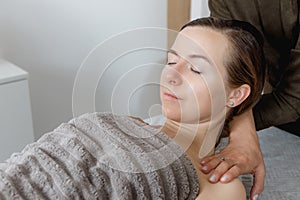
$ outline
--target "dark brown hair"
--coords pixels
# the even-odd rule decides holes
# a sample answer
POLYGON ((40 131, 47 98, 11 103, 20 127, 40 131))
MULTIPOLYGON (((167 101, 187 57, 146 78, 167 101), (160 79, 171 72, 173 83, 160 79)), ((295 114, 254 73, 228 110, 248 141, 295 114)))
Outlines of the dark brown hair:
POLYGON ((228 115, 225 124, 224 130, 228 135, 228 124, 234 115, 238 115, 251 108, 259 101, 263 89, 265 72, 265 61, 263 49, 263 38, 259 31, 252 25, 250 23, 236 20, 228 20, 209 17, 207 18, 202 18, 191 21, 182 27, 181 30, 187 27, 194 26, 198 26, 210 28, 223 34, 229 40, 229 51, 227 52, 223 62, 226 72, 226 82, 230 88, 236 88, 244 84, 250 85, 251 90, 250 95, 239 105, 233 108, 231 112, 228 115))

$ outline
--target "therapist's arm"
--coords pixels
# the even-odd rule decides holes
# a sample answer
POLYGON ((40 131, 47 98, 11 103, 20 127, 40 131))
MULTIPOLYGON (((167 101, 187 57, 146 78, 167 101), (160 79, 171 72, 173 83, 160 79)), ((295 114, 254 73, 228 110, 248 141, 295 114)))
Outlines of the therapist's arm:
POLYGON ((252 109, 240 115, 235 117, 230 124, 229 145, 219 153, 215 155, 200 160, 201 166, 201 171, 206 174, 211 173, 209 180, 210 182, 215 183, 219 181, 225 183, 229 182, 238 176, 242 174, 252 173, 254 176, 254 184, 251 191, 250 197, 252 199, 263 191, 265 174, 265 167, 260 148, 258 138, 255 127, 253 118, 252 109), (226 157, 224 161, 219 158, 222 156, 226 157))
POLYGON ((286 67, 285 66, 285 71, 280 81, 273 92, 268 94, 264 94, 259 102, 255 106, 253 110, 256 126, 258 130, 287 123, 294 122, 300 117, 300 33, 298 36, 298 40, 294 49, 291 49, 290 54, 290 61, 286 67))

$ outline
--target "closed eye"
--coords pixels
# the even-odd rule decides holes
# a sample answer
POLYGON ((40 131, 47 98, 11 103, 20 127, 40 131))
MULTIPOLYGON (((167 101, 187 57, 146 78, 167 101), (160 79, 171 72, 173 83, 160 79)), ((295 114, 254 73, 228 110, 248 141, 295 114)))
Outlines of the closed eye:
POLYGON ((167 65, 175 65, 177 63, 175 62, 168 62, 167 65))
POLYGON ((197 69, 193 67, 190 67, 190 70, 195 73, 200 74, 202 73, 197 69))

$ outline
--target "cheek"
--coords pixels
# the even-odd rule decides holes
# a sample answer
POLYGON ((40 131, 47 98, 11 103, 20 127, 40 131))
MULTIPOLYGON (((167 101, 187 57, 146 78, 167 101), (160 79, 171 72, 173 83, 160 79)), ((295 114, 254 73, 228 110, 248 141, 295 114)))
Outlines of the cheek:
POLYGON ((194 123, 198 123, 202 121, 205 121, 210 118, 211 103, 210 96, 208 89, 205 83, 201 77, 197 77, 193 78, 190 78, 188 83, 186 87, 185 88, 185 96, 186 98, 184 102, 181 106, 182 112, 182 117, 185 122, 194 123))
POLYGON ((200 114, 201 119, 205 118, 210 114, 211 106, 211 98, 209 90, 204 81, 200 81, 193 89, 195 98, 194 99, 195 103, 193 104, 197 105, 197 108, 195 108, 195 112, 196 110, 201 113, 200 114))
POLYGON ((211 107, 212 117, 216 117, 214 116, 219 115, 222 113, 224 116, 224 112, 226 109, 226 91, 223 76, 222 78, 221 74, 216 73, 214 74, 210 74, 206 79, 210 96, 210 101, 211 107))

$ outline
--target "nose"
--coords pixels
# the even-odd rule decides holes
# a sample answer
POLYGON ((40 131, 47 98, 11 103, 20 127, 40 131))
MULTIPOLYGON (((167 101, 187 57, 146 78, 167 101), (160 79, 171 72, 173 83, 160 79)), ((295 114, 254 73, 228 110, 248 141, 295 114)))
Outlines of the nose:
POLYGON ((178 64, 173 64, 175 65, 165 67, 164 71, 164 75, 165 81, 166 82, 169 84, 174 86, 182 84, 183 81, 182 72, 184 64, 182 63, 176 63, 178 64))

